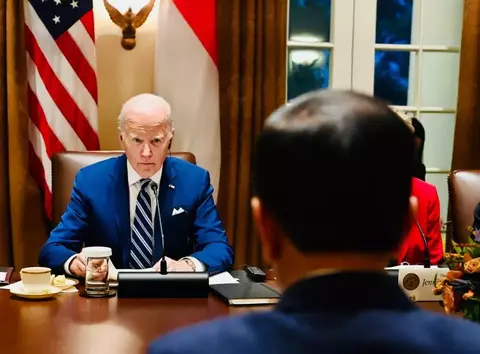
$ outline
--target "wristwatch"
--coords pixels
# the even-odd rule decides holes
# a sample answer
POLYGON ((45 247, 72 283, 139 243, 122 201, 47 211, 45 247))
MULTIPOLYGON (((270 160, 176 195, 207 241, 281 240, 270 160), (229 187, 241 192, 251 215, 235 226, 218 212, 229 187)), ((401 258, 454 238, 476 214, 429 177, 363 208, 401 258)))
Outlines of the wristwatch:
POLYGON ((195 265, 193 261, 187 258, 181 260, 185 262, 194 270, 192 271, 196 271, 196 269, 195 265))

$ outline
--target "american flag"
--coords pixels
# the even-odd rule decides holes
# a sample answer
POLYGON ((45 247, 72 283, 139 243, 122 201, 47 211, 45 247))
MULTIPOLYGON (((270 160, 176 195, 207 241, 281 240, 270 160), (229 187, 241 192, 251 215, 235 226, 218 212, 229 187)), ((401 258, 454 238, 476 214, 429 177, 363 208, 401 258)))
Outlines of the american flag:
POLYGON ((29 155, 30 171, 42 190, 44 197, 44 205, 47 215, 51 218, 52 203, 51 190, 51 157, 58 152, 65 151, 99 150, 99 141, 97 131, 97 87, 93 6, 93 0, 24 0, 26 49, 28 84, 29 142, 29 155))

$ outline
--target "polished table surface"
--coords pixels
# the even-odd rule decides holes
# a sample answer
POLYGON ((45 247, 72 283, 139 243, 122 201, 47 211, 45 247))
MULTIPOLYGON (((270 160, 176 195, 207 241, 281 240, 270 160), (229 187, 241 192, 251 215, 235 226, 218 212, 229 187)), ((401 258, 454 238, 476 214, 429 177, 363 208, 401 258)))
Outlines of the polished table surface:
MULTIPOLYGON (((212 295, 207 299, 120 299, 116 297, 105 299, 84 298, 77 293, 61 293, 54 299, 37 301, 20 299, 10 294, 9 290, 0 290, 0 353, 16 354, 31 353, 39 354, 46 353, 54 354, 61 353, 81 354, 94 353, 144 353, 150 341, 167 332, 188 325, 222 316, 228 316, 253 311, 269 311, 273 307, 230 307, 212 295)), ((443 312, 438 302, 421 302, 418 306, 432 311, 443 312)))

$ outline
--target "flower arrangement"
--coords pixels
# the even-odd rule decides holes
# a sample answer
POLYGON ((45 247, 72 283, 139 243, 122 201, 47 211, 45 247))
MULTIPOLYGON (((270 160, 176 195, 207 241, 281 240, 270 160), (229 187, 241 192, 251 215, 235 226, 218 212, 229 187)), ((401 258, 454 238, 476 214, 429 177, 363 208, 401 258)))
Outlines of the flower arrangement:
POLYGON ((462 313, 464 318, 480 323, 480 232, 469 226, 470 235, 469 242, 465 244, 458 244, 452 241, 454 252, 449 253, 445 253, 444 260, 450 271, 445 276, 435 280, 436 285, 432 292, 437 295, 442 295, 443 303, 446 314, 462 313))

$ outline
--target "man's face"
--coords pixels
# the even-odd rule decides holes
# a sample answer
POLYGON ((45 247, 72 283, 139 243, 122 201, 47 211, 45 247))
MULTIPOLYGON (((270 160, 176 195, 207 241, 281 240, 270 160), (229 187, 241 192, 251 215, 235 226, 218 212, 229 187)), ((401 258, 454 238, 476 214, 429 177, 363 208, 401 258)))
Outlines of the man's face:
POLYGON ((158 111, 138 113, 133 112, 126 115, 124 127, 120 137, 122 146, 126 154, 128 160, 135 171, 143 178, 148 178, 155 174, 162 166, 168 152, 169 144, 173 136, 173 129, 170 129, 167 117, 158 111))

